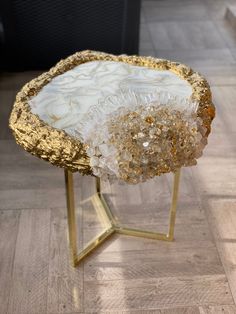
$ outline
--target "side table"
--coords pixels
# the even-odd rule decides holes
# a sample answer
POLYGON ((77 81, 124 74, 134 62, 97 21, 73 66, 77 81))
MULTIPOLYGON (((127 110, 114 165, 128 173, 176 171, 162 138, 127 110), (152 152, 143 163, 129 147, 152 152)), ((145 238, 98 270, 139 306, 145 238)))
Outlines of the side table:
MULTIPOLYGON (((117 56, 100 52, 86 50, 75 54, 60 62, 54 67, 25 85, 18 94, 10 118, 10 125, 17 143, 30 153, 59 167, 64 168, 65 176, 67 204, 69 239, 73 265, 75 266, 86 256, 111 235, 115 232, 128 235, 168 241, 173 241, 178 192, 181 167, 191 165, 200 154, 193 158, 191 154, 186 153, 188 149, 181 151, 187 154, 183 160, 178 157, 178 150, 172 142, 170 157, 175 156, 175 160, 168 163, 162 158, 163 166, 160 162, 155 166, 150 167, 151 177, 170 172, 174 172, 174 179, 171 206, 169 212, 169 227, 166 233, 161 233, 129 228, 118 223, 109 208, 101 191, 100 178, 94 169, 98 166, 93 162, 101 157, 91 157, 88 148, 88 143, 81 141, 80 132, 85 133, 85 129, 90 127, 88 114, 95 105, 100 111, 101 99, 106 99, 105 115, 110 114, 114 111, 114 104, 108 105, 109 95, 123 92, 142 93, 152 95, 158 92, 166 93, 170 92, 176 96, 175 101, 180 97, 188 99, 197 103, 195 118, 201 121, 201 150, 206 145, 211 125, 215 112, 208 83, 199 73, 180 63, 149 57, 119 55, 117 56), (90 242, 82 251, 78 252, 77 247, 77 232, 75 214, 73 179, 73 173, 78 171, 83 175, 94 175, 96 182, 96 193, 93 197, 94 203, 103 218, 106 229, 90 242)), ((129 183, 138 183, 137 178, 132 176, 132 172, 129 168, 122 178, 129 183)), ((149 122, 150 117, 146 115, 146 121, 152 125, 154 120, 149 122)), ((142 142, 144 146, 149 146, 148 142, 142 142)), ((144 176, 141 170, 140 178, 144 176)))

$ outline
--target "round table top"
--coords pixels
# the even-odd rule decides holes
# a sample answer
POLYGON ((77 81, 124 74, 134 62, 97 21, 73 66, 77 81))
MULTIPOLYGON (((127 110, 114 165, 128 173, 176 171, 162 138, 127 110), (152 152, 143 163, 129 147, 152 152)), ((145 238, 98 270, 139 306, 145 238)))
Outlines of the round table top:
MULTIPOLYGON (((166 60, 149 57, 129 56, 123 55, 119 56, 91 51, 83 51, 73 55, 66 59, 61 61, 53 68, 25 85, 17 95, 10 119, 10 125, 17 142, 29 152, 55 165, 66 168, 72 171, 79 171, 83 174, 91 174, 92 170, 85 143, 83 143, 83 122, 86 116, 94 106, 99 108, 101 103, 106 103, 106 113, 113 113, 115 104, 109 105, 109 97, 121 93, 136 93, 140 94, 169 93, 198 103, 197 116, 202 120, 208 137, 211 122, 214 117, 214 107, 212 103, 210 89, 207 82, 202 76, 185 65, 166 60)), ((119 103, 115 106, 115 110, 119 108, 119 103)))

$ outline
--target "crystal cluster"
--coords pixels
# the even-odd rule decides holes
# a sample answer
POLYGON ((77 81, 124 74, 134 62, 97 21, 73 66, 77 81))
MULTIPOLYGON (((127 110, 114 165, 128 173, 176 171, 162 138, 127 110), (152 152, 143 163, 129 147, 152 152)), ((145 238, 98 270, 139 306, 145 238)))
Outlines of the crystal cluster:
POLYGON ((141 97, 133 95, 122 95, 123 105, 116 110, 104 116, 103 113, 103 120, 97 116, 99 123, 94 127, 90 128, 86 135, 87 154, 90 158, 90 164, 93 170, 94 175, 102 177, 116 177, 127 183, 134 184, 145 181, 158 175, 169 172, 173 172, 183 166, 191 166, 196 164, 196 159, 201 156, 203 148, 207 144, 206 133, 206 129, 203 125, 202 121, 197 115, 197 103, 169 95, 148 95, 141 97), (126 107, 125 100, 126 98, 128 102, 126 107))

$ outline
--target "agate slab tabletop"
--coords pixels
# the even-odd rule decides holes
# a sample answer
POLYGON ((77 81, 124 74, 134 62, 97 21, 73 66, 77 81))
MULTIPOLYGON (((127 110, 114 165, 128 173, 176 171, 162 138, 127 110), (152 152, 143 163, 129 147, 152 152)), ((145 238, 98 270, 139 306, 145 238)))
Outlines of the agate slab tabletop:
MULTIPOLYGON (((123 91, 130 90, 136 92, 148 93, 166 91, 185 98, 193 99, 199 103, 197 114, 202 120, 207 130, 207 136, 210 132, 210 125, 215 113, 209 86, 206 80, 199 74, 183 64, 166 60, 148 57, 122 55, 118 56, 94 51, 81 51, 59 62, 56 66, 25 85, 17 95, 10 119, 10 125, 17 142, 28 152, 57 166, 65 168, 71 171, 78 171, 84 174, 91 174, 91 168, 85 147, 80 138, 76 136, 80 122, 92 106, 98 104, 103 99, 112 94, 116 94, 119 89, 123 91)), ((114 110, 107 105, 107 111, 114 110)))

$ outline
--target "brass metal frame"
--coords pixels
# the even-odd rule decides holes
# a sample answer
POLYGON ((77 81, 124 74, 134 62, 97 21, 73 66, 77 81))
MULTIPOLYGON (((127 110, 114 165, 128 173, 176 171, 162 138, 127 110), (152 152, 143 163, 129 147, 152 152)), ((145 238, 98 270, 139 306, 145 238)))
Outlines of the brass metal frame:
POLYGON ((120 225, 116 218, 113 215, 101 191, 100 179, 96 177, 96 194, 92 196, 91 200, 96 209, 103 221, 106 227, 106 229, 90 241, 82 251, 78 253, 77 246, 77 235, 76 220, 74 198, 73 173, 66 169, 65 172, 66 194, 67 203, 68 223, 69 239, 72 262, 73 266, 77 266, 79 262, 103 242, 114 233, 124 234, 127 235, 147 238, 168 241, 173 241, 174 237, 174 231, 176 214, 176 210, 179 186, 180 173, 180 169, 175 172, 172 193, 172 200, 169 212, 169 225, 167 233, 160 233, 144 230, 125 227, 120 225))

